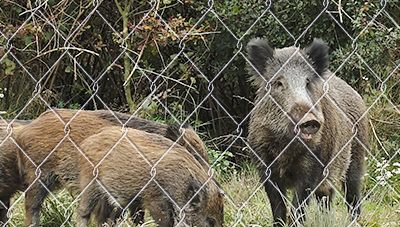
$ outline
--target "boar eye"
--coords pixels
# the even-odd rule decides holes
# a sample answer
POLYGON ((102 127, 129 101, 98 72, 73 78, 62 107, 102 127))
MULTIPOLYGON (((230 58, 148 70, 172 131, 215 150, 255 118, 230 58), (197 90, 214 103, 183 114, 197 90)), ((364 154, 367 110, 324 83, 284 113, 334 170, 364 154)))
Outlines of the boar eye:
POLYGON ((213 227, 217 224, 216 223, 215 219, 211 218, 207 218, 206 223, 207 221, 207 227, 213 227))
POLYGON ((310 81, 311 80, 307 79, 306 84, 306 88, 310 88, 310 81))
POLYGON ((280 92, 284 91, 285 89, 285 85, 283 79, 278 79, 274 81, 273 81, 272 85, 274 88, 275 89, 280 92))
POLYGON ((283 87, 283 83, 280 81, 276 81, 275 83, 277 87, 281 87, 279 88, 283 87))

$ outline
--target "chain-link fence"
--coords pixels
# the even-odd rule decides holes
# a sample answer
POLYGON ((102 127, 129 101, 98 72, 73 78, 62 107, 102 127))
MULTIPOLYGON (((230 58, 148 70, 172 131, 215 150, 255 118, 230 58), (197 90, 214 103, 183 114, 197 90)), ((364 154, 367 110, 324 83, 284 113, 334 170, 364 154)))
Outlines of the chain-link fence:
MULTIPOLYGON (((278 205, 271 207, 270 201, 280 197, 288 210, 296 210, 299 191, 286 194, 285 185, 289 188, 294 181, 305 182, 300 173, 280 166, 280 172, 274 172, 274 165, 290 151, 303 149, 312 156, 311 161, 321 165, 314 172, 322 171, 319 179, 305 197, 311 199, 311 204, 302 203, 299 210, 305 209, 305 217, 302 221, 295 211, 287 213, 288 225, 313 226, 400 226, 400 212, 400 132, 400 90, 398 69, 400 65, 400 18, 398 1, 263 1, 257 0, 235 1, 117 1, 5 1, 0 2, 0 109, 1 113, 0 144, 0 208, 3 225, 24 226, 26 212, 28 222, 48 226, 74 226, 86 210, 79 203, 90 204, 100 201, 94 212, 98 217, 118 220, 121 226, 169 225, 162 213, 167 212, 174 225, 219 225, 219 190, 224 194, 224 226, 272 226, 278 205), (323 90, 298 120, 272 90, 290 85, 279 77, 295 64, 303 64, 303 68, 291 68, 300 74, 310 72, 322 81, 323 90), (358 159, 354 154, 341 159, 349 146, 358 146, 365 153, 366 169, 362 182, 361 195, 356 204, 346 199, 348 184, 343 187, 332 180, 332 165, 339 165, 347 173, 353 171, 344 167, 358 159), (309 47, 315 38, 321 38, 329 47, 330 64, 328 68, 360 94, 367 108, 363 110, 354 100, 342 102, 326 85, 334 87, 331 76, 324 76, 317 66, 321 56, 313 57, 309 47), (337 152, 328 161, 308 143, 314 139, 312 129, 318 125, 319 134, 329 121, 311 120, 304 131, 298 129, 309 114, 323 104, 325 99, 330 100, 330 110, 323 110, 321 116, 327 120, 330 112, 338 112, 335 129, 321 136, 321 141, 332 141, 337 152), (252 59, 246 46, 254 37, 263 37, 273 48, 298 47, 278 64, 271 75, 262 79, 264 65, 257 67, 257 60, 252 59), (265 122, 283 118, 295 133, 290 138, 274 137, 275 143, 280 145, 280 153, 272 158, 258 152, 266 150, 256 140, 268 141, 268 135, 276 135, 279 131, 270 131, 265 122), (315 186, 332 187, 327 194, 335 192, 329 209, 321 209, 313 197, 322 198, 315 186), (367 117, 369 143, 360 139, 358 126, 367 117), (357 212, 348 211, 347 207, 361 207, 360 217, 353 218, 357 212), (286 178, 290 173, 289 182, 276 184, 276 177, 286 178), (252 73, 263 83, 259 91, 256 80, 249 80, 252 73), (349 113, 347 105, 359 107, 357 114, 349 113), (269 100, 274 104, 262 109, 263 101, 269 100), (265 192, 263 182, 270 187, 269 198, 265 192), (48 109, 52 110, 35 121, 31 121, 48 109), (40 219, 37 211, 41 206, 40 219), (193 156, 187 157, 186 150, 193 156), (146 209, 144 219, 142 209, 146 209)), ((292 167, 305 162, 300 159, 290 162, 292 167)), ((263 62, 281 55, 276 51, 263 62)), ((262 45, 261 52, 269 49, 262 45)))

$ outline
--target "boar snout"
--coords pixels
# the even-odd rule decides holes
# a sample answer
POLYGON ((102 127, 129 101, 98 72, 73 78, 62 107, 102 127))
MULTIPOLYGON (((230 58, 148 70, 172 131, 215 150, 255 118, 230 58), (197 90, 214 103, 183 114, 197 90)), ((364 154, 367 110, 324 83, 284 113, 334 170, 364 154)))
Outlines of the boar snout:
POLYGON ((309 113, 304 119, 295 126, 294 131, 295 134, 299 134, 300 138, 307 140, 311 140, 313 135, 318 132, 319 128, 320 130, 321 125, 320 121, 316 118, 314 114, 309 113))

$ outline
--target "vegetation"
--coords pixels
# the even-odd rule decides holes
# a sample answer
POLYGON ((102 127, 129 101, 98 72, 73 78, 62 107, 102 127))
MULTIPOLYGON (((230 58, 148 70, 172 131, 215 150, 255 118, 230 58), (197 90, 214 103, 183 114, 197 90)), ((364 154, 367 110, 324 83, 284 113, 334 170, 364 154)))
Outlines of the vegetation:
MULTIPOLYGON (((292 45, 303 47, 311 42, 314 37, 322 37, 331 47, 331 70, 346 81, 361 94, 369 109, 367 113, 370 119, 371 143, 367 155, 367 172, 365 179, 363 213, 359 223, 366 226, 398 226, 400 218, 400 111, 400 18, 398 14, 399 0, 377 1, 372 0, 326 1, 265 1, 257 0, 211 1, 177 0, 99 1, 36 1, 6 0, 0 2, 0 111, 6 111, 2 118, 33 119, 49 107, 84 109, 101 109, 106 108, 131 113, 144 118, 164 122, 190 123, 207 143, 213 168, 219 173, 222 187, 226 192, 226 226, 238 225, 267 226, 271 224, 271 213, 266 196, 252 167, 247 165, 248 155, 242 140, 247 134, 248 115, 253 107, 254 89, 247 81, 245 46, 252 37, 265 37, 276 48, 292 45)), ((42 216, 44 225, 52 226, 73 224, 76 202, 67 192, 63 191, 54 198, 48 199, 42 216)), ((317 205, 311 203, 306 226, 313 226, 350 225, 345 206, 340 196, 335 196, 333 209, 326 215, 321 215, 317 205)), ((23 222, 23 196, 17 194, 11 214, 13 223, 19 227, 23 222)))
MULTIPOLYGON (((272 225, 272 214, 267 196, 252 165, 244 164, 241 170, 230 174, 229 180, 222 176, 219 179, 221 186, 225 191, 225 205, 224 209, 225 217, 225 226, 250 226, 255 227, 272 225)), ((394 195, 391 188, 378 186, 380 187, 372 192, 365 201, 362 206, 362 215, 358 222, 361 226, 369 226, 373 227, 384 226, 398 226, 400 223, 400 203, 395 203, 389 206, 386 200, 388 195, 394 195)), ((342 193, 338 190, 337 195, 335 196, 330 210, 321 210, 319 206, 314 199, 306 209, 306 217, 305 226, 316 226, 327 227, 331 226, 340 227, 354 226, 347 210, 342 193)), ((41 217, 41 224, 44 226, 74 226, 75 221, 74 210, 77 208, 75 200, 64 190, 57 194, 57 198, 47 199, 41 217)), ((16 205, 11 215, 13 224, 17 226, 23 226, 23 197, 16 205)), ((155 226, 154 222, 147 213, 145 221, 141 226, 151 227, 155 226)), ((126 220, 122 226, 133 226, 132 221, 126 216, 126 220)), ((19 194, 14 198, 20 198, 19 194)))

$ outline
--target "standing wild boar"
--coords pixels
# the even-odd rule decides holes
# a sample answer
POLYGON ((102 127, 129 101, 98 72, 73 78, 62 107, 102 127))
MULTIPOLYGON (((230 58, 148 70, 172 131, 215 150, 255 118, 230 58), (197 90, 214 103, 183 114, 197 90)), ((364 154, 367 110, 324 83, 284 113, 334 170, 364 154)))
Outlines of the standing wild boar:
MULTIPOLYGON (((44 113, 21 130, 17 137, 17 141, 25 153, 19 152, 20 171, 26 184, 31 185, 25 196, 26 222, 26 226, 39 226, 39 214, 42 202, 49 192, 43 187, 42 183, 50 190, 54 190, 61 187, 65 187, 74 193, 76 193, 78 182, 78 173, 76 167, 76 154, 81 155, 77 148, 82 141, 88 137, 99 132, 103 127, 122 125, 114 116, 114 114, 120 117, 125 121, 131 117, 130 115, 118 113, 113 114, 108 111, 83 111, 60 109, 56 109, 57 115, 50 111, 44 113)), ((208 156, 201 140, 193 130, 187 126, 182 128, 183 137, 180 138, 179 126, 169 125, 154 122, 137 118, 132 118, 125 126, 130 127, 151 132, 157 133, 179 143, 188 148, 198 160, 202 160, 203 167, 208 169, 208 156)))
MULTIPOLYGON (((87 156, 77 156, 81 191, 81 199, 78 210, 78 226, 87 226, 90 216, 95 208, 99 201, 104 201, 117 208, 121 206, 126 207, 133 202, 148 210, 159 227, 171 227, 182 221, 190 226, 207 227, 222 226, 223 218, 223 197, 206 172, 198 162, 185 148, 162 136, 155 134, 128 128, 124 131, 119 127, 107 127, 97 134, 89 137, 82 142, 81 148, 87 156)), ((104 224, 98 221, 98 227, 104 224)), ((95 217, 100 220, 104 217, 95 217)))
POLYGON ((19 149, 14 141, 16 136, 19 132, 30 121, 18 120, 13 121, 9 120, 6 121, 0 120, 0 219, 0 225, 7 223, 8 219, 7 214, 10 203, 10 199, 16 191, 24 189, 24 186, 21 181, 18 166, 17 158, 17 154, 19 149))
POLYGON ((346 192, 346 198, 353 217, 357 217, 360 213, 360 199, 361 183, 364 172, 365 147, 368 143, 367 120, 365 115, 366 107, 360 95, 342 80, 331 73, 328 69, 328 47, 321 39, 315 39, 313 43, 304 49, 293 47, 273 50, 264 39, 253 39, 248 44, 249 67, 252 75, 251 79, 258 88, 255 103, 255 107, 251 114, 248 140, 260 175, 271 204, 274 220, 277 225, 278 220, 286 221, 286 208, 283 198, 286 194, 286 189, 294 189, 293 205, 300 221, 303 214, 304 204, 308 203, 310 194, 314 194, 319 201, 325 196, 331 198, 334 191, 330 183, 336 184, 341 183, 346 192))

